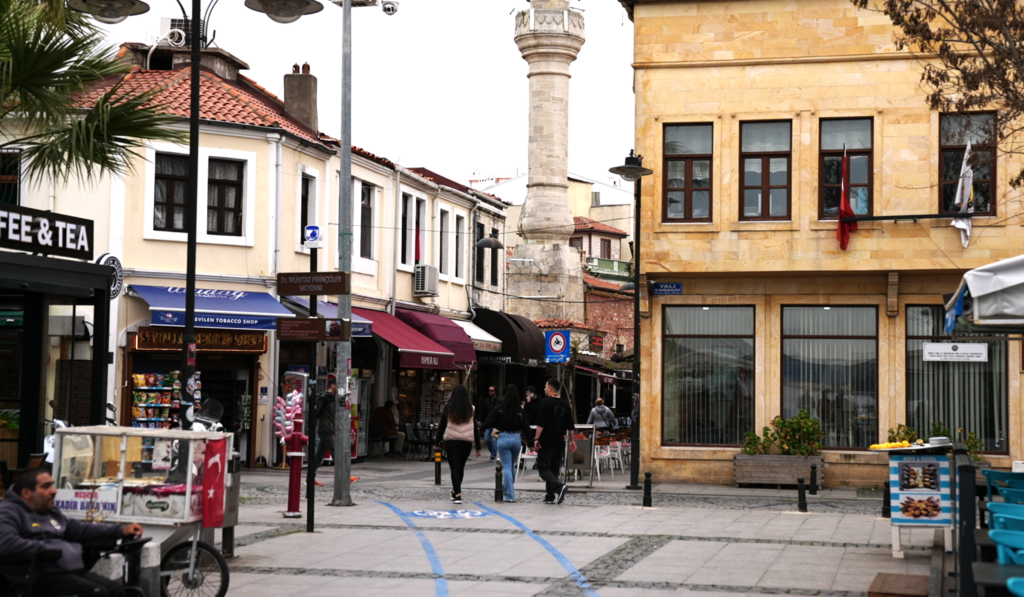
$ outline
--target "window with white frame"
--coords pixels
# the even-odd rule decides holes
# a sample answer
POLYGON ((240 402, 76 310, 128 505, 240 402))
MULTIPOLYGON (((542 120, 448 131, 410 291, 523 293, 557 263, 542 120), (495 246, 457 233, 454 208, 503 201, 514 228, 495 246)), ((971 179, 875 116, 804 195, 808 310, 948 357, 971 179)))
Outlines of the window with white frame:
POLYGON ((298 234, 300 239, 304 239, 304 234, 305 228, 311 224, 310 217, 311 198, 314 188, 314 180, 311 176, 302 175, 300 183, 299 227, 298 234))
POLYGON ((417 199, 416 204, 416 216, 414 236, 414 255, 415 263, 418 264, 426 258, 425 249, 423 242, 426 237, 424 228, 424 224, 426 219, 426 201, 422 199, 417 199))
POLYGON ((369 259, 373 259, 373 203, 375 187, 364 182, 361 187, 360 204, 360 225, 359 254, 361 258, 369 259))
POLYGON ((455 256, 454 273, 457 281, 464 282, 466 277, 466 257, 465 252, 467 231, 466 228, 466 214, 456 212, 454 236, 455 256))
POLYGON ((412 229, 413 218, 412 209, 413 200, 411 196, 403 193, 401 196, 400 213, 401 222, 400 257, 401 264, 408 265, 412 262, 412 256, 410 253, 410 248, 413 239, 410 238, 410 233, 412 229))
POLYGON ((189 181, 189 158, 185 156, 166 154, 157 154, 155 162, 155 188, 153 229, 167 231, 185 231, 186 210, 189 181))
POLYGON ((449 275, 450 269, 448 262, 450 256, 449 249, 449 239, 450 223, 449 225, 450 212, 445 209, 440 209, 439 218, 438 268, 441 275, 449 275))

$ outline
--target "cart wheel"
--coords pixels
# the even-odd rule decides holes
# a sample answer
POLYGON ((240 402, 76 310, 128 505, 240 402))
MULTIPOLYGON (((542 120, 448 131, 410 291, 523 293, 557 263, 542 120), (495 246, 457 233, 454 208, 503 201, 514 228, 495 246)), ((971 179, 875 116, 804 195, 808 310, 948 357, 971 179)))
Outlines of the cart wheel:
POLYGON ((173 547, 161 560, 161 597, 226 597, 230 580, 228 565, 222 555, 212 546, 204 542, 198 542, 196 548, 196 559, 192 579, 188 575, 192 542, 188 541, 173 547))

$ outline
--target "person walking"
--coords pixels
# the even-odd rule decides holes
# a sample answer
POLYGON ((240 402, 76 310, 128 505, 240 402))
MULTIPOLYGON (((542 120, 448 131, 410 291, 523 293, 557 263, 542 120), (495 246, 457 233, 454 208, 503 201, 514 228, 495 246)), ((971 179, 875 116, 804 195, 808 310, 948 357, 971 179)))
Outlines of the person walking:
POLYGON ((528 449, 533 450, 535 435, 535 427, 540 404, 540 399, 534 386, 528 386, 526 389, 526 403, 524 407, 524 415, 526 426, 524 440, 528 449))
POLYGON ((464 476, 465 466, 471 451, 475 445, 477 458, 481 455, 479 432, 474 419, 474 408, 470 401, 468 392, 464 385, 460 384, 453 389, 451 397, 442 414, 441 421, 435 439, 435 445, 443 445, 449 465, 452 484, 451 499, 453 504, 462 504, 462 483, 464 476))
POLYGON ((536 426, 536 438, 534 445, 537 451, 537 468, 541 478, 546 484, 545 504, 561 504, 564 500, 568 487, 558 479, 558 475, 565 451, 567 441, 571 451, 575 452, 576 446, 572 433, 575 427, 569 402, 560 396, 560 382, 552 377, 545 385, 545 398, 541 401, 536 426))
POLYGON ((487 428, 492 428, 497 436, 496 447, 502 465, 503 475, 503 502, 515 503, 514 483, 517 465, 522 442, 522 434, 528 427, 525 422, 517 388, 510 384, 504 388, 502 401, 492 408, 484 425, 487 428))
POLYGON ((490 455, 490 460, 494 461, 497 455, 496 444, 491 435, 493 430, 485 426, 484 423, 487 419, 491 411, 500 403, 494 386, 488 386, 488 394, 481 402, 481 406, 477 413, 477 419, 480 423, 481 429, 483 429, 483 437, 489 449, 490 455))
POLYGON ((604 405, 604 400, 599 398, 595 401, 595 405, 588 416, 587 424, 593 424, 596 429, 610 431, 617 429, 618 425, 617 420, 613 412, 608 407, 604 405))
POLYGON ((320 398, 317 407, 317 434, 319 441, 315 450, 315 455, 309 465, 313 469, 314 484, 319 487, 324 485, 315 479, 316 471, 329 451, 336 462, 339 457, 336 451, 335 440, 337 404, 337 388, 334 376, 329 376, 327 390, 320 398))

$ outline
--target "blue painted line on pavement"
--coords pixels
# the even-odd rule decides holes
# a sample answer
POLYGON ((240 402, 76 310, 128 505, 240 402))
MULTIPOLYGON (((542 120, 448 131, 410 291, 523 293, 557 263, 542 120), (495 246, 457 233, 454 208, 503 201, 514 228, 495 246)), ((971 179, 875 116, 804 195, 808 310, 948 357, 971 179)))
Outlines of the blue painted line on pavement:
POLYGON ((425 552, 435 580, 435 592, 438 597, 449 597, 449 591, 442 564, 432 544, 422 531, 416 525, 408 513, 389 503, 377 500, 377 502, 389 508, 396 514, 412 529, 413 529, 425 552))
POLYGON ((571 578, 575 581, 577 586, 583 590, 585 595, 598 597, 598 593, 591 587, 585 577, 569 560, 565 555, 543 538, 537 535, 529 528, 524 524, 512 517, 506 514, 488 507, 480 502, 474 502, 475 505, 508 521, 521 530, 547 550, 569 574, 571 578))

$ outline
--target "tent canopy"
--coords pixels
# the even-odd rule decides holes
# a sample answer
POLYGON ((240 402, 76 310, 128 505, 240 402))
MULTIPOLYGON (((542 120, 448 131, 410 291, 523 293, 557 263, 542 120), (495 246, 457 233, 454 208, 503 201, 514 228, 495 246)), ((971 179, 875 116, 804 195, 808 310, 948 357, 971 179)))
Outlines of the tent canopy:
POLYGON ((1024 256, 1018 256, 980 267, 965 273, 957 290, 945 304, 947 333, 951 333, 959 326, 1024 326, 1024 256))

